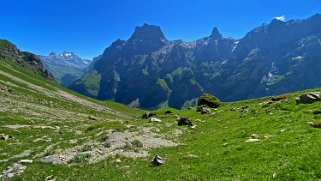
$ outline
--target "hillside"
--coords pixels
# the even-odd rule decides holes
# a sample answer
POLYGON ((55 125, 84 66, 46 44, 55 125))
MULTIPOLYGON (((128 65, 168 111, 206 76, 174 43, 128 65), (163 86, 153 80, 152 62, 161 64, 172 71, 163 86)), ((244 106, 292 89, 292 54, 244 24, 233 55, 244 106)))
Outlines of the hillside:
MULTIPOLYGON (((87 98, 63 88, 46 77, 41 77, 42 73, 37 75, 33 70, 34 65, 28 68, 24 68, 25 62, 15 56, 8 53, 7 49, 1 49, 1 55, 6 55, 0 59, 0 179, 25 180, 273 180, 316 180, 321 179, 320 129, 311 126, 309 122, 318 123, 321 117, 320 113, 321 101, 309 104, 297 104, 295 98, 304 92, 299 92, 272 98, 271 97, 226 103, 207 114, 201 114, 197 112, 195 107, 187 110, 161 109, 153 112, 158 119, 150 119, 157 122, 152 122, 148 119, 142 119, 143 111, 126 107, 112 102, 103 102, 87 98), (177 115, 181 117, 186 116, 192 121, 193 126, 178 126, 177 115), (151 160, 156 154, 164 158, 166 162, 160 166, 151 166, 151 160)), ((321 89, 303 91, 306 92, 320 92, 321 89)))
POLYGON ((306 19, 285 21, 274 19, 269 24, 264 24, 250 31, 241 39, 228 38, 221 35, 217 28, 213 28, 212 33, 207 37, 189 42, 178 40, 168 40, 158 26, 145 24, 137 28, 128 40, 117 40, 110 45, 96 61, 91 70, 83 77, 72 84, 71 89, 88 96, 102 100, 112 100, 129 105, 152 109, 167 106, 178 108, 185 108, 195 104, 195 99, 204 92, 209 92, 216 95, 223 101, 235 101, 302 90, 321 86, 320 78, 321 40, 321 15, 317 14, 306 19))

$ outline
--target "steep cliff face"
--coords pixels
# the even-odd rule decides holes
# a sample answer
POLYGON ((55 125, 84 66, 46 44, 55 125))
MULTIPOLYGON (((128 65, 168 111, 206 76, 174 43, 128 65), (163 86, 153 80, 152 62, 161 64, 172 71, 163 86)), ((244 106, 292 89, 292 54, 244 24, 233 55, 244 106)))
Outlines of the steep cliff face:
POLYGON ((230 101, 282 93, 321 86, 319 79, 321 64, 321 15, 317 14, 307 19, 301 20, 293 20, 285 22, 275 19, 268 24, 264 24, 246 34, 244 38, 238 40, 224 37, 220 34, 217 28, 213 29, 210 36, 191 42, 185 42, 180 40, 172 41, 167 40, 159 27, 145 24, 141 27, 137 27, 129 40, 117 40, 98 58, 90 72, 83 78, 73 83, 70 88, 89 96, 104 100, 108 99, 145 108, 153 108, 166 105, 177 108, 190 105, 194 99, 205 91, 217 95, 222 101, 230 101), (94 80, 89 77, 94 77, 94 80))

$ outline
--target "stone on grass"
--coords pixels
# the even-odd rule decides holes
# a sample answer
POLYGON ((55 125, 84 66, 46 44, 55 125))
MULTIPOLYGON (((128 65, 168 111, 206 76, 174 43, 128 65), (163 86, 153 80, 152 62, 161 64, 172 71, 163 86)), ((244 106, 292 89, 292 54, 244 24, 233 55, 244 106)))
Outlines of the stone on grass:
POLYGON ((146 119, 156 116, 156 114, 147 112, 148 113, 144 113, 142 117, 144 119, 146 119))
POLYGON ((198 106, 197 108, 197 112, 200 112, 202 114, 211 114, 211 111, 209 107, 202 105, 203 106, 198 106))
POLYGON ((321 128, 321 123, 319 123, 309 122, 310 125, 315 128, 321 128))
POLYGON ((88 118, 91 120, 96 120, 96 121, 100 119, 92 115, 91 114, 88 118))
POLYGON ((320 92, 312 92, 310 93, 306 93, 301 95, 296 98, 296 103, 299 104, 310 104, 320 100, 320 92))
POLYGON ((33 163, 33 160, 24 159, 22 160, 21 160, 17 163, 24 164, 29 164, 33 163))
POLYGON ((5 141, 9 139, 10 139, 14 138, 10 135, 1 134, 0 136, 0 140, 4 140, 5 141))
POLYGON ((165 160, 161 157, 157 155, 155 155, 152 160, 151 163, 153 166, 159 166, 164 164, 165 162, 165 160))
POLYGON ((255 139, 251 138, 245 141, 247 143, 253 142, 257 142, 261 140, 259 139, 255 139))
POLYGON ((192 121, 187 117, 185 116, 177 119, 178 123, 178 126, 188 125, 189 126, 193 126, 193 125, 192 121))
POLYGON ((163 121, 159 119, 154 117, 151 117, 150 120, 150 122, 154 122, 161 123, 163 121))
POLYGON ((252 139, 259 139, 259 135, 257 134, 253 134, 249 137, 252 139))

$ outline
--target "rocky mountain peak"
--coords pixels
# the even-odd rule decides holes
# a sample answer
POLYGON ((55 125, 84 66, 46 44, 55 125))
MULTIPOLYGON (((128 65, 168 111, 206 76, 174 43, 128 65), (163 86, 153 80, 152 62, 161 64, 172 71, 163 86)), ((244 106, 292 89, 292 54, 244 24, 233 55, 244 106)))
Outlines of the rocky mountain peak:
POLYGON ((162 41, 162 42, 166 41, 166 39, 160 27, 158 26, 153 25, 149 25, 145 23, 143 26, 138 26, 135 28, 135 32, 134 32, 129 40, 129 41, 134 40, 143 40, 158 41, 162 41))
POLYGON ((222 36, 219 31, 217 27, 214 27, 212 30, 212 32, 210 36, 210 37, 214 39, 218 39, 222 38, 222 36))

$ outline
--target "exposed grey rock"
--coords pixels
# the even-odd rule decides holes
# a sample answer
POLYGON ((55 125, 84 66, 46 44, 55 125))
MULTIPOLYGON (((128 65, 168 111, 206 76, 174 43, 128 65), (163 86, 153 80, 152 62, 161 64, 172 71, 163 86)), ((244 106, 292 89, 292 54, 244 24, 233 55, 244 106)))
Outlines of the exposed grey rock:
POLYGON ((10 135, 1 134, 0 136, 0 140, 4 140, 5 141, 9 139, 10 139, 14 138, 10 135))
POLYGON ((21 160, 17 163, 24 164, 29 164, 33 163, 33 160, 24 159, 22 160, 21 160))
POLYGON ((245 141, 246 142, 248 143, 253 142, 257 142, 262 140, 258 139, 255 139, 251 138, 245 141))
POLYGON ((150 120, 150 122, 154 122, 161 123, 163 121, 159 119, 154 117, 151 117, 150 120))
POLYGON ((15 156, 17 158, 21 158, 29 156, 32 152, 31 150, 26 150, 21 153, 15 156))
POLYGON ((13 164, 12 165, 12 166, 7 167, 7 169, 3 171, 1 175, 0 174, 0 179, 6 179, 14 177, 14 176, 22 174, 26 168, 26 166, 25 166, 20 163, 15 163, 13 164))
POLYGON ((165 160, 161 157, 157 155, 155 155, 151 162, 152 165, 155 166, 159 166, 165 163, 165 160))
POLYGON ((146 119, 156 116, 156 114, 147 112, 148 113, 144 113, 142 117, 144 119, 146 119))
POLYGON ((92 115, 91 114, 88 118, 91 120, 99 120, 99 118, 92 115))
POLYGON ((299 104, 310 104, 320 100, 320 92, 312 92, 310 93, 306 93, 301 95, 296 98, 296 103, 299 104))
POLYGON ((197 108, 197 112, 200 112, 202 114, 211 114, 211 109, 209 107, 203 106, 198 106, 197 108))
POLYGON ((253 134, 249 137, 252 139, 259 139, 259 135, 257 134, 253 134))
POLYGON ((321 123, 319 123, 309 122, 310 125, 315 128, 321 128, 321 123))

